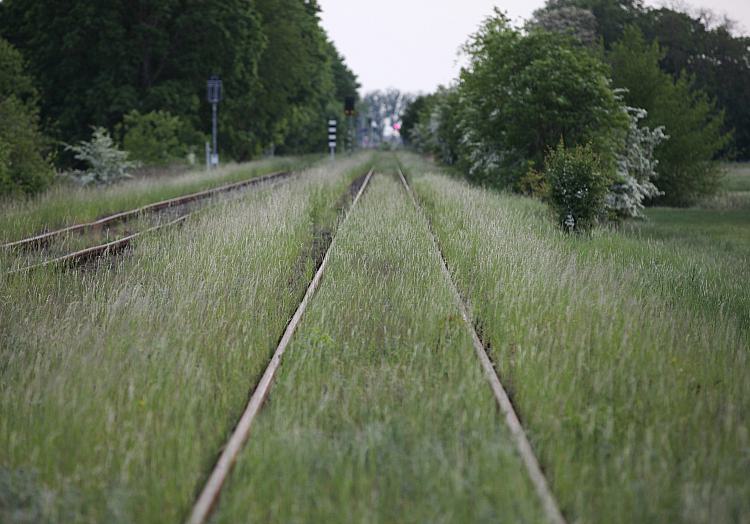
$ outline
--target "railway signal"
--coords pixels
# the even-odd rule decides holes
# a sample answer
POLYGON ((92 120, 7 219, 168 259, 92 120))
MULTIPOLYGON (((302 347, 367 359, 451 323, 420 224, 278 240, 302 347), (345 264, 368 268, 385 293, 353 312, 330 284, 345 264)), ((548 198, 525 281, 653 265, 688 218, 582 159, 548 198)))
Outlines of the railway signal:
POLYGON ((347 150, 351 153, 354 148, 355 139, 353 135, 355 134, 354 125, 354 120, 356 113, 356 98, 353 96, 346 96, 344 100, 344 112, 346 116, 347 127, 346 132, 346 142, 347 150))
POLYGON ((207 100, 212 106, 212 146, 210 150, 207 147, 207 164, 209 168, 218 166, 219 160, 217 141, 217 114, 218 104, 222 98, 222 82, 217 75, 212 75, 207 82, 207 100))
POLYGON ((328 137, 329 141, 328 143, 330 151, 331 160, 335 160, 335 154, 337 142, 337 121, 334 119, 330 119, 328 122, 328 137))

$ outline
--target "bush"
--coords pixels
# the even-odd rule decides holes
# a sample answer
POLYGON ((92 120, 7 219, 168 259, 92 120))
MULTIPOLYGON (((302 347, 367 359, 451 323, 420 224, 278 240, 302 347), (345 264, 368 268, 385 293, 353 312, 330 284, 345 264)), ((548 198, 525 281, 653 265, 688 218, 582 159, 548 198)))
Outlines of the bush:
POLYGON ((15 193, 34 194, 47 188, 55 177, 52 167, 43 154, 45 142, 38 130, 37 116, 15 97, 11 96, 0 102, 0 194, 11 194, 15 193))
POLYGON ((550 151, 545 160, 545 173, 549 186, 549 200, 558 217, 560 225, 569 232, 585 230, 595 224, 597 220, 605 214, 605 198, 611 184, 611 180, 602 169, 599 159, 589 144, 568 149, 561 142, 556 149, 550 151))
POLYGON ((155 111, 144 114, 134 110, 124 116, 123 122, 117 128, 117 132, 122 138, 122 146, 136 160, 148 165, 165 165, 179 161, 185 161, 190 153, 195 154, 204 138, 189 125, 176 116, 164 111, 155 111))
POLYGON ((36 193, 48 187, 54 176, 53 170, 44 152, 47 144, 40 132, 38 122, 37 95, 30 77, 25 73, 21 55, 8 43, 0 37, 0 194, 36 193))
POLYGON ((131 177, 128 171, 137 167, 139 163, 128 160, 129 153, 119 150, 106 129, 95 126, 91 141, 83 141, 77 146, 67 145, 66 150, 73 152, 76 159, 88 165, 89 169, 83 171, 77 170, 66 174, 82 185, 108 185, 131 177))

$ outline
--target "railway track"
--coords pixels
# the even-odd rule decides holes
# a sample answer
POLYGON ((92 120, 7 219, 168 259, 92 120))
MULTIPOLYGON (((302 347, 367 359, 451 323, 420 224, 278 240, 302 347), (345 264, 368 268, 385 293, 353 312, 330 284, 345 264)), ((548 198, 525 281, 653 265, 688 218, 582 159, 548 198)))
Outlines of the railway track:
MULTIPOLYGON (((208 521, 220 497, 222 489, 239 455, 248 439, 255 420, 269 394, 282 361, 283 356, 309 304, 317 289, 328 264, 329 256, 336 242, 335 236, 327 249, 322 261, 303 298, 285 330, 270 361, 252 394, 235 428, 232 432, 199 495, 187 520, 187 524, 203 524, 208 521)), ((540 500, 545 514, 551 524, 565 524, 565 520, 560 510, 513 406, 477 333, 468 310, 451 275, 442 252, 431 227, 429 228, 432 245, 440 260, 442 272, 450 288, 462 318, 471 335, 476 354, 526 470, 540 500)), ((398 174, 401 182, 420 216, 429 224, 428 220, 399 167, 398 174)), ((373 175, 372 169, 360 187, 344 219, 349 216, 366 189, 373 175)))
POLYGON ((439 257, 443 275, 450 288, 465 325, 470 332, 475 351, 512 438, 549 521, 553 524, 565 524, 565 520, 560 510, 556 500, 549 487, 548 483, 513 405, 476 330, 467 306, 462 297, 448 268, 446 260, 426 214, 417 200, 402 171, 399 166, 398 174, 403 187, 409 196, 418 213, 427 222, 433 248, 439 257))
POLYGON ((197 211, 188 209, 190 205, 221 195, 241 190, 249 187, 282 181, 296 175, 292 172, 279 172, 262 176, 150 204, 131 210, 112 214, 92 222, 73 225, 17 241, 4 244, 0 247, 7 251, 26 251, 45 248, 54 242, 68 237, 73 234, 99 233, 112 227, 150 215, 171 210, 177 210, 177 217, 155 226, 150 227, 138 232, 129 233, 121 238, 107 241, 97 245, 75 250, 47 260, 7 272, 7 274, 15 274, 24 273, 47 266, 60 264, 75 265, 103 256, 115 254, 121 252, 140 236, 183 223, 187 218, 197 211), (183 207, 183 212, 178 211, 183 207))
MULTIPOLYGON (((330 253, 336 242, 335 235, 325 252, 322 261, 308 287, 302 300, 287 326, 257 386, 254 390, 235 428, 231 434, 195 503, 188 519, 188 524, 203 524, 208 520, 219 498, 223 486, 250 434, 253 424, 269 393, 285 352, 300 322, 309 303, 317 289, 328 264, 330 253)), ((365 191, 373 175, 373 170, 370 170, 358 190, 340 226, 345 222, 365 191)))

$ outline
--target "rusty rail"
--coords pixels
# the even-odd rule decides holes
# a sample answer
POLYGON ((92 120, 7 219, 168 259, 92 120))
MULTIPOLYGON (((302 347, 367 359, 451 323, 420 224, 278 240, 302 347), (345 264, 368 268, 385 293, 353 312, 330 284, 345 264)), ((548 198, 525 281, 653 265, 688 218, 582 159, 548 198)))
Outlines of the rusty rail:
POLYGON ((127 221, 147 213, 151 213, 197 201, 209 198, 215 195, 240 189, 245 187, 285 178, 291 176, 293 172, 277 172, 271 174, 253 178, 182 196, 142 206, 138 208, 109 215, 92 222, 73 225, 2 245, 2 249, 31 249, 44 246, 57 237, 73 233, 83 233, 89 231, 97 231, 115 224, 127 221))
POLYGON ((549 522, 553 524, 566 524, 557 502, 549 487, 548 483, 513 405, 476 330, 467 306, 461 296, 448 267, 443 253, 429 221, 418 202, 400 167, 398 173, 403 186, 410 197, 417 211, 427 223, 433 247, 440 261, 442 272, 450 288, 462 318, 470 332, 475 351, 497 403, 505 419, 506 425, 516 446, 518 453, 541 502, 545 514, 549 522))
MULTIPOLYGON (((249 436, 254 421, 261 409, 270 391, 283 356, 306 309, 320 282, 327 266, 330 254, 336 240, 334 236, 314 277, 310 283, 302 300, 287 326, 273 355, 250 399, 236 427, 231 434, 221 453, 217 462, 193 507, 187 522, 189 524, 203 524, 208 520, 219 498, 223 486, 237 458, 249 436)), ((349 216, 364 192, 374 172, 370 170, 358 191, 344 219, 349 216)))

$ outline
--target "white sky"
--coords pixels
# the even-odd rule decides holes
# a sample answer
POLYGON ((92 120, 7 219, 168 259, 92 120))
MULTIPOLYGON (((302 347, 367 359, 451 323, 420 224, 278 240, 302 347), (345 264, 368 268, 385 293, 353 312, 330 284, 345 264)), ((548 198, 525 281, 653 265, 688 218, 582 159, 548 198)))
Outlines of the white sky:
MULTIPOLYGON (((507 0, 501 1, 479 0, 320 0, 323 25, 361 82, 363 92, 390 87, 395 87, 408 92, 431 92, 440 84, 447 85, 456 77, 459 69, 458 50, 467 38, 490 13, 495 5, 506 11, 513 21, 517 23, 530 16, 533 10, 543 5, 545 0, 507 0)), ((746 35, 750 26, 750 0, 688 0, 686 4, 693 7, 708 6, 718 14, 726 14, 740 23, 740 28, 746 35)), ((648 5, 663 5, 663 0, 647 0, 648 5)))

